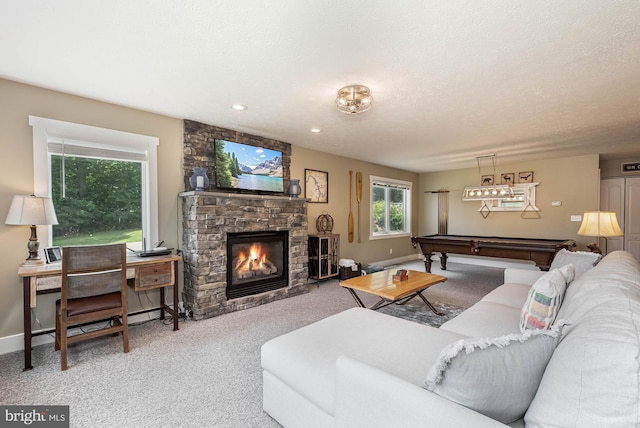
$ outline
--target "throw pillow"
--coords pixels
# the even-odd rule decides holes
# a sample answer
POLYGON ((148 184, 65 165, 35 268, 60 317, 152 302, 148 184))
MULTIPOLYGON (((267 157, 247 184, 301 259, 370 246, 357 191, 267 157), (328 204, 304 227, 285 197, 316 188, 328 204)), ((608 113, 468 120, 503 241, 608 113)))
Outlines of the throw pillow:
POLYGON ((459 340, 447 346, 440 354, 437 361, 428 374, 423 387, 449 400, 507 424, 522 418, 534 397, 546 367, 556 346, 560 334, 561 324, 549 330, 528 330, 524 333, 507 335, 495 338, 473 338, 459 340))
POLYGON ((555 269, 544 274, 535 282, 529 291, 528 296, 524 304, 521 312, 520 327, 520 331, 523 332, 528 329, 549 329, 556 317, 562 302, 566 288, 567 282, 573 280, 574 272, 573 265, 567 265, 559 269, 555 269))
POLYGON ((596 253, 577 251, 578 252, 573 252, 563 249, 557 252, 551 264, 550 269, 551 270, 570 264, 574 265, 575 271, 575 279, 577 279, 590 269, 596 265, 602 257, 602 255, 596 253))
POLYGON ((556 269, 558 270, 558 272, 562 275, 565 281, 567 286, 575 279, 575 268, 573 264, 568 264, 556 269))

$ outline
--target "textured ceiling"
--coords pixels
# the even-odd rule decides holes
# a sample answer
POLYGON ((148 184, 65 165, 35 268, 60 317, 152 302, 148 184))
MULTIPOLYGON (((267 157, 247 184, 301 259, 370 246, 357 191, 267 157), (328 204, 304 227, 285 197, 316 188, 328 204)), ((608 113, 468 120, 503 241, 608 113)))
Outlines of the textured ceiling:
POLYGON ((378 0, 221 0, 110 0, 3 0, 0 4, 0 77, 179 118, 185 118, 280 140, 300 146, 418 172, 477 166, 475 157, 495 152, 501 162, 598 153, 608 158, 640 155, 640 2, 636 0, 378 0), (352 116, 339 112, 333 104, 338 89, 350 83, 370 86, 375 102, 370 112, 352 116), (250 107, 239 113, 229 107, 236 102, 250 107), (311 127, 320 127, 323 132, 311 134, 311 127))

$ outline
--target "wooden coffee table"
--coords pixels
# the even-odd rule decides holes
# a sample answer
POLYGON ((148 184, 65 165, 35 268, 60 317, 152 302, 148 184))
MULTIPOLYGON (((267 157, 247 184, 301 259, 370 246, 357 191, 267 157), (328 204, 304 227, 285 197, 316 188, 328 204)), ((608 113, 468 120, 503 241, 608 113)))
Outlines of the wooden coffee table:
POLYGON ((408 279, 401 281, 394 279, 395 270, 385 270, 378 272, 356 277, 341 281, 340 285, 348 290, 357 302, 360 307, 366 307, 358 296, 355 291, 356 290, 375 295, 380 297, 380 301, 369 308, 376 310, 394 303, 399 304, 404 304, 418 295, 426 305, 437 315, 443 315, 422 295, 422 291, 436 284, 446 281, 446 277, 439 275, 424 272, 409 270, 407 271, 408 279))

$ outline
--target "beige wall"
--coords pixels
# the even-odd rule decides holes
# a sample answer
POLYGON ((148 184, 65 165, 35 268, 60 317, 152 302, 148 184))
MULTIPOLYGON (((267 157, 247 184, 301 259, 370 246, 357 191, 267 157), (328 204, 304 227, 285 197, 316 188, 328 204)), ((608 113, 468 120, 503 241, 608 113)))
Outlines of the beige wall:
MULTIPOLYGON (((329 203, 323 204, 309 203, 309 233, 316 233, 315 221, 325 211, 334 218, 334 233, 341 234, 341 257, 368 263, 402 258, 415 254, 408 238, 369 240, 369 177, 373 175, 413 182, 412 234, 436 233, 437 229, 437 196, 422 192, 444 188, 451 189, 449 233, 497 235, 551 238, 573 238, 584 244, 590 240, 576 235, 579 224, 570 222, 568 216, 597 208, 597 191, 599 184, 597 155, 500 166, 496 173, 534 170, 536 180, 541 183, 538 189, 538 205, 542 210, 540 220, 522 220, 519 213, 492 213, 486 220, 476 211, 480 204, 461 201, 460 189, 478 182, 477 169, 418 174, 302 148, 292 143, 291 178, 300 178, 304 193, 304 168, 326 171, 329 175, 329 203), (363 197, 360 213, 361 243, 349 243, 347 237, 347 221, 349 210, 349 169, 355 173, 359 170, 363 175, 363 197), (562 207, 550 207, 553 200, 562 200, 562 207)), ((119 106, 0 79, 0 147, 4 155, 0 159, 0 218, 4 219, 14 194, 30 194, 33 190, 33 161, 31 128, 28 124, 28 115, 37 116, 159 137, 159 235, 169 247, 181 247, 177 194, 183 190, 182 157, 182 120, 119 106)), ((22 333, 22 287, 16 273, 18 266, 27 256, 28 227, 6 226, 0 224, 0 305, 0 339, 22 333)), ((39 296, 35 317, 46 329, 53 326, 54 295, 39 296)), ((131 293, 129 303, 132 310, 155 306, 158 293, 149 293, 150 302, 145 296, 131 293)), ((354 189, 352 205, 357 227, 357 206, 354 189)))
MULTIPOLYGON (((408 237, 385 239, 369 240, 370 212, 369 208, 370 200, 369 181, 371 175, 413 182, 413 200, 418 201, 418 174, 307 149, 293 145, 292 151, 291 178, 300 178, 303 191, 301 197, 304 197, 304 180, 305 168, 328 172, 329 191, 328 196, 328 203, 308 203, 309 225, 309 233, 317 233, 316 220, 324 211, 331 215, 334 221, 333 233, 340 234, 341 248, 341 258, 348 258, 365 263, 377 262, 404 257, 415 253, 408 237), (355 172, 361 172, 363 176, 363 193, 360 208, 360 219, 361 243, 357 243, 358 231, 358 208, 355 190, 355 172), (353 171, 352 196, 352 207, 354 218, 354 242, 348 243, 349 185, 349 170, 353 171)), ((412 209, 413 219, 417 218, 418 204, 414 202, 412 209)), ((417 231, 417 224, 414 220, 412 225, 413 233, 417 231)))
MULTIPOLYGON (((2 222, 0 226, 0 309, 0 338, 22 333, 22 286, 16 273, 19 266, 27 256, 28 227, 3 225, 13 196, 17 194, 31 194, 33 190, 33 164, 32 129, 28 124, 28 116, 31 115, 159 137, 158 157, 159 185, 159 237, 164 240, 167 246, 176 247, 181 238, 177 236, 177 194, 182 190, 182 120, 162 116, 0 79, 0 149, 3 154, 0 158, 0 218, 2 222)), ((56 294, 39 296, 34 316, 46 328, 54 326, 53 310, 56 294)), ((157 306, 158 292, 149 292, 150 301, 131 292, 129 299, 130 310, 134 311, 140 308, 157 306)))
POLYGON ((479 182, 478 168, 420 174, 419 235, 437 233, 437 195, 423 192, 449 188, 449 234, 558 239, 576 239, 579 249, 584 250, 587 243, 592 242, 593 238, 578 236, 577 233, 580 223, 570 221, 570 215, 581 215, 586 211, 598 210, 599 174, 598 155, 591 155, 559 159, 551 159, 542 161, 497 165, 495 174, 498 182, 501 173, 515 172, 516 176, 521 171, 534 171, 534 182, 539 182, 536 193, 536 204, 540 210, 540 219, 521 218, 521 212, 492 212, 486 219, 477 211, 480 207, 480 202, 462 202, 462 188, 475 185, 479 182), (552 207, 552 201, 560 201, 562 205, 558 207, 552 207))
MULTIPOLYGON (((181 246, 179 206, 178 193, 183 191, 182 154, 183 129, 181 119, 172 118, 0 79, 0 147, 5 155, 0 158, 0 217, 4 219, 14 194, 31 194, 33 190, 33 165, 32 130, 28 123, 28 115, 54 119, 159 137, 160 143, 158 151, 159 189, 159 235, 167 246, 177 248, 181 246)), ((414 253, 408 238, 368 241, 369 198, 368 185, 370 174, 414 182, 414 200, 417 200, 417 174, 301 148, 294 145, 292 149, 291 177, 300 179, 304 190, 304 168, 329 172, 329 204, 309 204, 309 233, 316 233, 315 223, 318 216, 325 210, 334 218, 334 233, 341 234, 341 256, 364 262, 372 262, 404 257, 414 253), (349 170, 354 170, 354 189, 356 170, 363 173, 364 192, 361 207, 361 243, 347 243, 347 218, 349 210, 349 170)), ((2 222, 0 226, 0 239, 3 244, 0 248, 0 319, 0 339, 22 333, 22 286, 16 272, 19 265, 28 255, 26 247, 29 234, 29 227, 7 226, 2 222)), ((39 296, 34 318, 38 320, 43 328, 51 328, 54 324, 53 308, 57 294, 39 296)), ((130 311, 156 306, 158 292, 149 292, 148 296, 131 293, 129 299, 130 311)), ((354 191, 353 198, 354 215, 357 219, 357 205, 354 191)), ((417 218, 418 205, 414 203, 412 215, 417 218)))
MULTIPOLYGON (((601 174, 602 179, 608 178, 621 177, 629 177, 636 176, 640 175, 640 171, 623 173, 621 171, 623 163, 633 163, 640 162, 640 153, 638 156, 626 158, 610 160, 605 160, 600 162, 601 174)), ((640 143, 637 144, 640 146, 640 143)))

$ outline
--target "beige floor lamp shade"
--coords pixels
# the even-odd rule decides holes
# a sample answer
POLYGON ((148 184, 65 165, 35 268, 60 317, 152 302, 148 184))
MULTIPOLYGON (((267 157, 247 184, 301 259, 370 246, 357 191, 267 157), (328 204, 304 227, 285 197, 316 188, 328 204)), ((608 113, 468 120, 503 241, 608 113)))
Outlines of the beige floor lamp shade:
MULTIPOLYGON (((583 219, 581 225, 578 231, 578 235, 589 236, 600 238, 623 236, 623 232, 620 227, 615 212, 607 212, 597 211, 595 212, 584 212, 583 219)), ((592 243, 587 246, 593 252, 602 253, 597 243, 592 243)))

